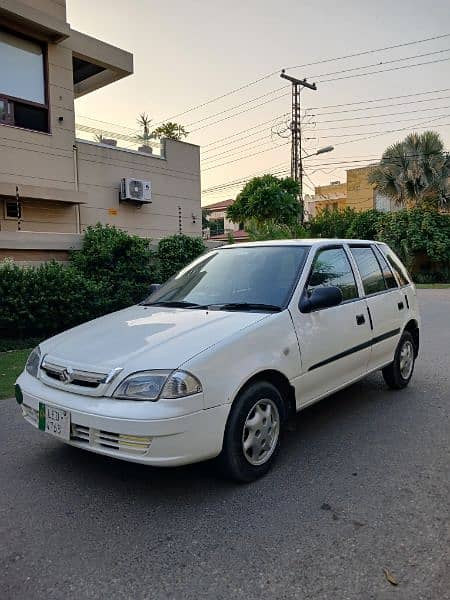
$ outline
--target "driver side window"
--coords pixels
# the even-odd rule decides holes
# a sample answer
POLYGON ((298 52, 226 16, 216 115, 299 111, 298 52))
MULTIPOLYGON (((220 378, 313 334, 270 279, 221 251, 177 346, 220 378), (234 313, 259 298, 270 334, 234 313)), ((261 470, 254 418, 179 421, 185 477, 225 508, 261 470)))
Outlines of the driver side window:
POLYGON ((314 259, 313 266, 310 275, 307 287, 308 297, 316 288, 334 286, 340 288, 344 302, 358 297, 358 291, 354 275, 349 261, 343 248, 327 248, 318 251, 314 259))

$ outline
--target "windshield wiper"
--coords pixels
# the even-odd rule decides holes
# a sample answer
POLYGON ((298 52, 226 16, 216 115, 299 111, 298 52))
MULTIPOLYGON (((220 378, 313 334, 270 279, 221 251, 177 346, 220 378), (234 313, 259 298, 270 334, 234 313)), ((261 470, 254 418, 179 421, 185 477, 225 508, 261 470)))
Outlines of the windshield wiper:
POLYGON ((157 301, 153 302, 144 302, 140 304, 147 306, 158 306, 178 308, 196 308, 201 306, 196 303, 185 301, 157 301))
POLYGON ((282 307, 276 305, 260 303, 238 302, 233 303, 215 304, 209 305, 219 308, 219 310, 223 310, 250 311, 252 310, 264 312, 278 312, 282 310, 282 307))

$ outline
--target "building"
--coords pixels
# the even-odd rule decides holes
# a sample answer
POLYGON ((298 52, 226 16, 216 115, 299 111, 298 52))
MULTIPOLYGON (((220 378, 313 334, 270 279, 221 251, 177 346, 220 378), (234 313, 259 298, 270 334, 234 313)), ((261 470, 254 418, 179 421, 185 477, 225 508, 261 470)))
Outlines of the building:
MULTIPOLYGON (((199 147, 188 143, 166 140, 141 146, 133 135, 127 141, 128 148, 122 148, 110 131, 100 135, 94 129, 75 123, 74 103, 76 99, 133 73, 133 56, 128 52, 72 29, 66 20, 66 0, 0 0, 0 258, 9 257, 21 261, 45 260, 51 258, 65 260, 69 249, 79 247, 83 230, 89 225, 99 222, 112 224, 140 236, 157 239, 180 232, 190 235, 201 235, 200 182, 199 147), (151 203, 119 201, 119 193, 122 179, 151 183, 151 203)), ((144 189, 133 183, 135 194, 139 196, 144 189)))
POLYGON ((209 232, 207 232, 205 236, 213 240, 226 240, 230 234, 236 239, 243 240, 248 238, 247 233, 244 231, 243 224, 236 224, 227 218, 226 213, 228 207, 232 205, 235 199, 229 199, 204 206, 203 209, 206 213, 209 222, 215 226, 209 228, 209 232))
POLYGON ((373 185, 369 183, 368 176, 373 165, 364 167, 351 169, 347 170, 347 175, 346 182, 334 181, 328 185, 316 187, 314 196, 305 196, 305 211, 309 218, 313 218, 317 213, 326 208, 333 210, 339 210, 348 207, 358 211, 362 211, 372 209, 376 209, 384 212, 398 210, 399 208, 392 200, 374 189, 373 185))

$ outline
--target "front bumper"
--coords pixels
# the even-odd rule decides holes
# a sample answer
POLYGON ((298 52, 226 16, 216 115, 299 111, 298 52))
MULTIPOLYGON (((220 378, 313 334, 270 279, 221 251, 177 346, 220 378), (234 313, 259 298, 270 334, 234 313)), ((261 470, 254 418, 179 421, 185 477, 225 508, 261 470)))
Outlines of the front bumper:
POLYGON ((40 402, 70 411, 70 440, 60 440, 71 445, 105 455, 133 462, 157 466, 175 466, 196 462, 217 456, 221 451, 225 426, 230 408, 227 404, 208 409, 198 407, 203 405, 203 398, 193 397, 183 399, 184 405, 179 401, 169 405, 168 410, 170 416, 163 418, 164 407, 159 403, 114 400, 107 398, 91 398, 61 391, 50 387, 24 373, 18 380, 23 396, 22 415, 32 425, 38 429, 38 411, 40 402))

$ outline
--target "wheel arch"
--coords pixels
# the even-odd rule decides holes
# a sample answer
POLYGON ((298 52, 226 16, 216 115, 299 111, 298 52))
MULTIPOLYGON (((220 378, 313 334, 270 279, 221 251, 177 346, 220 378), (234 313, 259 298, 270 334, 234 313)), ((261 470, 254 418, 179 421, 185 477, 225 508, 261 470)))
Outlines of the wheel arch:
POLYGON ((274 369, 266 369, 253 375, 240 386, 233 399, 233 404, 241 393, 255 382, 261 381, 265 381, 275 386, 281 394, 286 407, 286 418, 296 413, 296 403, 295 390, 285 375, 279 371, 274 369))
POLYGON ((419 352, 420 342, 420 332, 418 323, 416 319, 412 319, 407 322, 403 330, 411 333, 414 342, 415 358, 417 358, 419 352))

